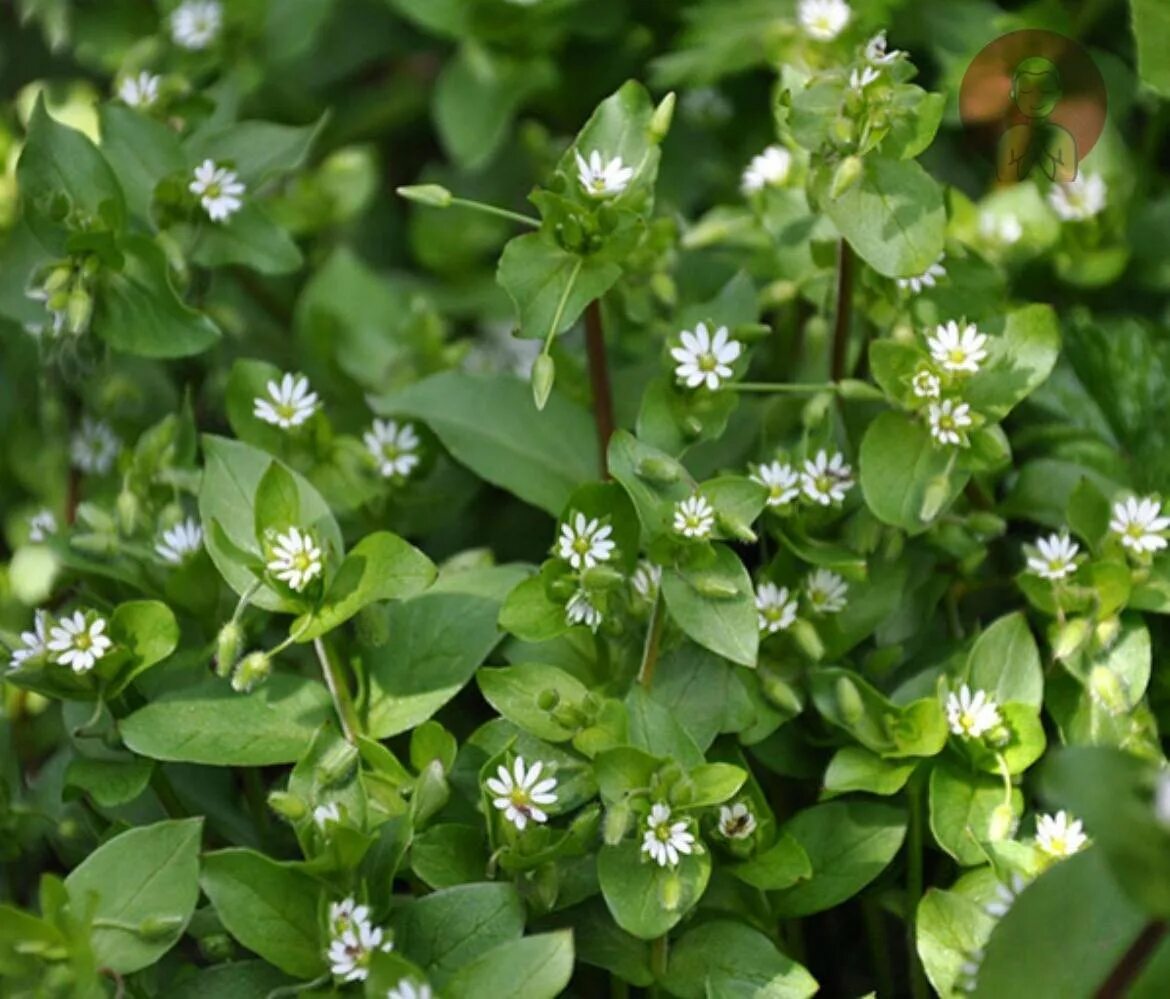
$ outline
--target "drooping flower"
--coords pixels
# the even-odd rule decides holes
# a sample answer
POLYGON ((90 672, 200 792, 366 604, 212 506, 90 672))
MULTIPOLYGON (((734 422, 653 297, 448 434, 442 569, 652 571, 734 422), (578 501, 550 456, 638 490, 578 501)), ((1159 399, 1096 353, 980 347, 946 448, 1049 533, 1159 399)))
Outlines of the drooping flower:
POLYGON ((670 352, 676 363, 675 376, 689 388, 695 388, 705 384, 707 389, 714 391, 719 388, 722 380, 730 379, 734 373, 730 365, 740 356, 742 346, 738 341, 729 338, 727 327, 719 326, 712 336, 704 322, 698 322, 693 333, 685 330, 680 333, 681 346, 672 348, 670 352))
POLYGON ((324 832, 329 825, 340 823, 341 818, 339 805, 335 802, 329 802, 315 807, 312 814, 313 821, 319 830, 324 832))
POLYGON ((1063 183, 1053 185, 1048 194, 1049 203, 1058 216, 1064 221, 1081 221, 1091 218, 1104 210, 1107 198, 1107 186, 1103 178, 1097 174, 1081 174, 1073 180, 1063 183))
POLYGON ((273 545, 267 567, 277 580, 287 583, 292 590, 299 592, 306 588, 311 581, 322 573, 324 566, 322 552, 311 532, 292 525, 285 534, 278 534, 273 545))
POLYGON ((188 518, 171 528, 163 532, 162 540, 155 545, 156 552, 166 562, 177 565, 182 563, 190 556, 201 548, 203 539, 203 532, 199 522, 192 517, 188 518))
POLYGON ((70 451, 73 465, 84 473, 103 475, 110 471, 121 449, 121 443, 108 424, 100 420, 95 420, 87 416, 83 418, 81 426, 72 438, 70 451))
POLYGON ((805 582, 805 592, 814 612, 822 614, 831 614, 840 612, 846 605, 846 597, 848 586, 842 577, 832 571, 822 568, 818 568, 809 574, 805 582))
POLYGON ((927 345, 934 361, 947 371, 954 372, 974 373, 978 371, 981 363, 987 356, 986 345, 989 337, 979 331, 974 324, 966 324, 961 328, 955 320, 936 326, 935 334, 927 338, 927 345))
POLYGON ((124 77, 118 89, 118 97, 128 106, 136 108, 148 108, 158 100, 161 78, 146 71, 124 77))
POLYGON ((1027 555, 1027 566, 1030 571, 1046 579, 1055 581, 1063 579, 1076 571, 1076 557, 1079 551, 1079 545, 1071 540, 1066 532, 1036 539, 1036 552, 1027 555))
POLYGON ((603 198, 619 195, 625 191, 634 174, 633 168, 625 167, 620 156, 606 160, 598 150, 592 150, 587 161, 579 151, 575 153, 579 184, 590 197, 603 198))
POLYGON ((1153 553, 1164 549, 1168 546, 1164 533, 1170 526, 1170 518, 1162 516, 1162 504, 1152 497, 1131 497, 1114 505, 1109 526, 1111 531, 1118 536, 1121 544, 1135 553, 1153 553))
POLYGON ((218 165, 211 159, 205 159, 194 171, 194 178, 188 185, 189 191, 198 197, 202 206, 211 220, 215 222, 226 221, 242 207, 242 197, 246 190, 246 186, 234 171, 218 165))
POLYGON ((782 186, 790 175, 792 164, 792 156, 788 149, 777 145, 770 145, 761 153, 753 157, 742 175, 741 188, 745 194, 757 193, 765 188, 782 186))
POLYGON ((796 619, 798 607, 797 599, 790 594, 787 587, 780 587, 770 582, 764 582, 756 589, 755 600, 759 630, 764 633, 771 634, 788 629, 796 619))
POLYGON ((849 88, 859 93, 871 84, 880 78, 880 71, 870 66, 860 68, 856 68, 851 71, 849 79, 849 88))
POLYGON ((931 402, 928 407, 928 417, 929 427, 932 438, 940 444, 956 446, 963 444, 964 440, 962 432, 973 424, 969 404, 962 402, 958 403, 950 399, 945 399, 940 402, 931 402))
POLYGON ((332 939, 326 955, 332 974, 344 982, 365 981, 368 977, 370 963, 375 952, 392 950, 393 943, 385 940, 383 930, 364 921, 355 921, 351 927, 332 939))
POLYGON ((592 601, 588 592, 584 589, 578 589, 570 598, 566 605, 565 612, 566 622, 570 625, 584 625, 596 632, 603 620, 602 612, 592 601))
POLYGON ((638 596, 647 601, 652 601, 656 597, 661 583, 662 567, 646 560, 640 560, 630 579, 631 584, 638 596))
POLYGON ((383 478, 407 478, 421 460, 418 451, 420 442, 413 425, 409 423, 399 424, 393 420, 374 419, 371 428, 363 434, 363 440, 368 451, 372 456, 383 478))
POLYGON ((738 802, 730 806, 724 805, 720 807, 719 822, 718 827, 721 834, 728 839, 745 839, 751 836, 757 826, 756 818, 746 803, 738 802))
POLYGON ((1046 814, 1038 816, 1036 827, 1036 846, 1052 859, 1063 859, 1073 855, 1085 847, 1089 838, 1084 834, 1081 820, 1075 819, 1062 809, 1054 815, 1046 814))
POLYGON ((834 452, 831 458, 824 449, 818 451, 814 459, 806 460, 801 477, 802 491, 809 500, 823 506, 843 501, 847 492, 854 484, 851 467, 846 462, 842 453, 834 452))
POLYGON ((851 7, 843 0, 800 0, 797 9, 798 22, 806 34, 819 41, 831 41, 840 35, 847 25, 852 15, 851 7))
POLYGON ((946 276, 947 272, 943 263, 944 255, 941 256, 921 274, 903 278, 897 278, 896 283, 899 289, 909 291, 913 294, 918 294, 925 288, 933 288, 939 279, 946 276))
POLYGON ((48 508, 40 510, 30 518, 28 526, 28 536, 30 541, 36 543, 42 542, 57 532, 58 524, 55 516, 48 508))
POLYGON ((682 854, 689 854, 693 853, 694 837, 688 830, 688 825, 686 821, 671 822, 671 810, 665 803, 659 802, 654 804, 648 817, 641 850, 662 867, 676 867, 682 854))
POLYGON ((502 764, 497 767, 497 777, 490 777, 485 780, 485 786, 495 797, 492 802, 493 806, 504 813, 504 817, 519 830, 524 830, 528 822, 545 823, 549 818, 542 806, 548 806, 556 803, 557 797, 554 791, 557 785, 556 778, 550 777, 540 780, 543 764, 539 759, 526 768, 522 756, 516 756, 511 770, 502 764))
POLYGON ((965 739, 978 739, 1001 724, 1001 716, 996 702, 984 691, 980 689, 972 693, 967 684, 963 684, 958 693, 952 692, 948 695, 945 707, 949 725, 952 732, 965 739))
POLYGON ((598 518, 587 518, 584 513, 578 511, 571 514, 561 526, 561 532, 557 546, 557 554, 576 570, 589 569, 610 559, 616 544, 611 539, 612 529, 611 525, 603 525, 598 518))
POLYGON ((9 666, 10 670, 17 668, 27 661, 40 656, 46 651, 46 628, 47 616, 45 612, 39 609, 34 612, 33 630, 20 633, 20 646, 12 650, 9 666))
POLYGON ((50 630, 46 647, 58 664, 69 666, 76 673, 87 672, 112 649, 113 642, 105 633, 107 623, 104 618, 96 616, 90 621, 82 611, 75 611, 71 617, 63 617, 50 630))
POLYGON ((217 0, 186 0, 170 15, 170 28, 173 41, 181 47, 193 51, 205 49, 217 38, 222 25, 222 6, 217 0))
POLYGON ((673 526, 674 530, 686 537, 698 540, 707 538, 713 529, 715 520, 715 511, 706 498, 699 494, 695 494, 678 502, 674 508, 673 526))
POLYGON ((305 423, 319 408, 318 394, 310 390, 310 384, 306 376, 284 373, 280 381, 268 380, 266 387, 268 397, 254 397, 254 417, 285 430, 305 423))
POLYGON ((886 32, 883 30, 872 37, 868 42, 865 49, 865 57, 867 61, 875 65, 884 66, 893 63, 903 53, 899 50, 887 50, 886 32))
POLYGON ((911 382, 912 391, 916 397, 924 399, 938 399, 941 392, 941 383, 939 377, 929 370, 923 369, 915 373, 911 382))
POLYGON ((431 987, 425 983, 416 983, 408 978, 403 978, 393 987, 387 991, 386 999, 433 999, 433 993, 431 987))
POLYGON ((749 478, 768 489, 767 505, 771 507, 783 506, 795 500, 801 493, 801 476, 791 465, 777 461, 757 466, 749 478))

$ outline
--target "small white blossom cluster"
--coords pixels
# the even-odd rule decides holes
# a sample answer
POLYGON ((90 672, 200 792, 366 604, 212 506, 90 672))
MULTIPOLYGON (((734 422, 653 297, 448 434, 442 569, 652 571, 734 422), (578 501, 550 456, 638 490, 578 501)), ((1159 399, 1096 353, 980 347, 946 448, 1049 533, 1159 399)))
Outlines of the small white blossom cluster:
MULTIPOLYGON (((755 602, 759 632, 765 636, 788 630, 797 620, 799 609, 799 594, 786 587, 765 581, 758 586, 755 593, 755 602)), ((803 590, 810 614, 816 615, 829 615, 841 612, 847 605, 848 585, 840 575, 823 568, 812 570, 804 580, 803 590)))
POLYGON ((799 500, 817 506, 824 507, 843 502, 847 493, 855 485, 852 469, 841 452, 830 453, 822 448, 798 470, 794 465, 777 460, 757 466, 751 473, 751 479, 768 490, 766 503, 769 508, 785 508, 799 500))
POLYGON ((1059 217, 1064 221, 1084 221, 1100 214, 1106 206, 1107 198, 1107 186, 1103 178, 1097 174, 1080 174, 1074 180, 1053 185, 1048 194, 1048 203, 1059 217))
POLYGON ((958 692, 952 692, 948 695, 945 706, 948 724, 952 733, 965 740, 973 739, 979 740, 1003 724, 998 705, 988 693, 980 689, 972 692, 965 682, 958 692))
POLYGON ((931 363, 920 368, 912 378, 911 387, 915 397, 925 402, 928 425, 932 439, 941 446, 967 446, 967 433, 974 424, 971 408, 957 393, 963 379, 977 373, 988 356, 988 336, 972 324, 951 320, 936 326, 934 333, 926 337, 931 363), (943 398, 944 389, 957 394, 943 398))
POLYGON ((329 963, 331 973, 341 981, 347 983, 365 981, 369 975, 369 965, 375 953, 379 951, 387 952, 393 949, 393 942, 388 940, 382 928, 374 926, 369 917, 369 908, 359 904, 351 897, 330 905, 329 916, 330 942, 326 952, 326 959, 329 963))
POLYGON ((742 351, 742 343, 731 338, 726 326, 719 326, 712 335, 705 323, 699 321, 693 331, 684 330, 679 333, 680 345, 671 348, 670 353, 676 363, 674 371, 677 380, 688 389, 703 387, 710 391, 717 391, 722 384, 733 377, 734 372, 731 366, 739 357, 742 351))
POLYGON ((863 64, 852 69, 849 78, 849 86, 851 90, 861 93, 880 78, 884 68, 896 62, 904 54, 899 50, 888 50, 885 32, 883 31, 870 38, 865 47, 863 55, 863 64))
POLYGON ((27 663, 43 658, 53 663, 69 667, 76 674, 87 673, 113 649, 113 642, 108 635, 106 619, 94 613, 79 610, 61 618, 54 624, 44 611, 35 611, 33 630, 21 633, 19 645, 11 651, 9 669, 16 669, 27 663))
POLYGON ((246 185, 239 179, 237 174, 228 168, 217 164, 212 159, 205 159, 194 171, 194 176, 188 187, 189 191, 197 197, 208 216, 214 222, 223 222, 229 220, 243 205, 242 197, 246 190, 246 185))
POLYGON ((523 757, 517 756, 510 771, 504 764, 497 767, 497 777, 490 777, 485 780, 485 787, 492 796, 492 803, 517 830, 523 831, 529 822, 544 823, 549 819, 545 808, 556 803, 557 797, 554 792, 558 781, 553 777, 541 778, 543 763, 539 760, 526 767, 523 757))
MULTIPOLYGON (((555 555, 563 560, 577 573, 611 561, 617 546, 612 539, 612 526, 601 522, 600 518, 591 518, 579 511, 572 511, 561 526, 560 533, 554 548, 555 555)), ((581 585, 567 602, 565 610, 566 620, 570 625, 585 625, 595 632, 603 620, 602 613, 587 589, 581 585)))
POLYGON ((1062 809, 1054 814, 1043 814, 1037 818, 1035 844, 1051 860, 1060 860, 1071 856, 1085 847, 1089 841, 1083 830, 1083 821, 1074 818, 1062 809))
POLYGON ((129 107, 142 109, 151 107, 156 103, 159 97, 161 82, 161 77, 145 71, 140 72, 126 76, 122 79, 117 92, 119 99, 129 107))
POLYGON ((1121 545, 1132 554, 1144 559, 1167 548, 1166 532, 1170 527, 1170 518, 1163 516, 1162 504, 1153 497, 1130 497, 1114 505, 1109 526, 1110 531, 1117 537, 1121 545))
POLYGON ((1025 545, 1026 564, 1029 571, 1045 579, 1055 582, 1062 580, 1075 573, 1077 566, 1076 558, 1079 552, 1079 545, 1071 539, 1066 530, 1036 539, 1035 547, 1030 549, 1025 545))

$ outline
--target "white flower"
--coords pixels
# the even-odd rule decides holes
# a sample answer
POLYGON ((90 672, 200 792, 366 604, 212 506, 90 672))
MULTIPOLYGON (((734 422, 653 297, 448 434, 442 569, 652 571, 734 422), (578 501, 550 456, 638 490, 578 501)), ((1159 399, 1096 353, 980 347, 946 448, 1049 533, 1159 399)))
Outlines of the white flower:
POLYGON ((110 471, 121 448, 121 443, 106 422, 85 417, 80 428, 74 435, 71 442, 71 456, 74 466, 84 473, 103 475, 110 471))
POLYGON ((562 524, 557 546, 557 555, 568 562, 573 569, 577 570, 594 568, 598 563, 610 560, 616 545, 610 538, 612 531, 611 525, 602 525, 597 517, 590 519, 578 511, 570 514, 568 521, 562 524))
POLYGON ((671 822, 671 809, 664 803, 659 802, 654 804, 649 815, 641 849, 662 867, 678 865, 681 854, 689 854, 693 852, 694 836, 688 831, 686 821, 671 822))
POLYGON ((393 946, 391 942, 384 942, 383 930, 363 921, 355 921, 351 927, 332 940, 326 955, 332 974, 345 982, 364 981, 368 976, 370 962, 375 951, 390 951, 393 946))
POLYGON ((963 445, 963 439, 961 431, 973 425, 968 403, 956 403, 949 398, 939 402, 931 402, 928 407, 928 417, 931 436, 938 443, 946 445, 963 445))
POLYGON ((1162 517, 1162 505, 1152 497, 1139 498, 1131 497, 1123 502, 1116 503, 1113 508, 1113 517, 1109 524, 1110 530, 1117 534, 1122 545, 1136 553, 1152 553, 1167 548, 1167 541, 1163 534, 1170 526, 1170 518, 1162 517))
POLYGON ((820 41, 829 41, 834 39, 844 30, 852 15, 851 7, 842 0, 800 0, 797 10, 798 21, 805 32, 811 37, 820 41))
POLYGON ((980 233, 988 242, 1006 245, 1013 245, 1023 237, 1023 226, 1018 217, 1012 214, 998 215, 985 211, 980 214, 979 229, 980 233))
POLYGON ((118 95, 121 100, 130 107, 140 108, 149 107, 158 100, 161 78, 146 71, 142 71, 135 75, 128 76, 123 79, 118 90, 118 95))
POLYGON ((937 375, 930 371, 924 369, 918 371, 913 377, 911 384, 914 395, 919 398, 930 399, 937 399, 941 391, 941 382, 937 375))
POLYGON ((57 532, 58 526, 56 518, 52 512, 46 508, 39 511, 30 519, 28 526, 28 535, 31 542, 37 543, 42 542, 57 532))
POLYGON ((721 380, 732 378, 733 371, 730 366, 740 355, 743 346, 737 341, 729 338, 727 327, 719 326, 712 337, 705 323, 698 322, 693 333, 685 330, 680 333, 681 346, 672 348, 670 352, 677 363, 674 374, 690 389, 704 384, 713 391, 719 388, 721 380))
POLYGON ((295 591, 301 591, 324 570, 322 553, 311 533, 293 526, 284 535, 278 534, 273 545, 267 568, 277 579, 288 584, 295 591))
POLYGON ((884 30, 871 38, 865 47, 865 57, 871 64, 882 66, 891 64, 902 54, 900 50, 893 50, 887 51, 887 43, 886 34, 884 30))
POLYGON ((789 591, 786 587, 779 587, 770 582, 764 582, 757 588, 755 598, 759 631, 769 634, 788 629, 796 619, 798 606, 795 597, 790 596, 789 591))
POLYGON ((335 802, 330 802, 325 804, 319 805, 313 810, 312 817, 314 823, 322 832, 330 825, 340 823, 341 819, 339 805, 335 802))
POLYGON ((189 517, 163 533, 162 540, 154 546, 159 556, 170 564, 180 564, 202 547, 203 535, 201 525, 193 518, 189 517))
POLYGON ((967 684, 963 684, 958 693, 951 692, 948 696, 945 706, 949 726, 953 733, 965 739, 972 738, 979 738, 1001 724, 1001 718, 997 704, 984 690, 976 690, 973 695, 967 684))
POLYGON ((860 92, 880 77, 880 71, 869 66, 859 69, 856 68, 851 71, 849 79, 849 87, 855 91, 860 92))
POLYGON ((1058 216, 1064 221, 1079 221, 1088 219, 1098 214, 1106 207, 1107 186, 1102 176, 1082 174, 1072 181, 1054 185, 1048 192, 1049 203, 1058 216))
POLYGON ((1054 815, 1046 814, 1038 816, 1036 830, 1036 846, 1051 858, 1062 859, 1073 855, 1086 846, 1089 838, 1084 834, 1081 820, 1073 818, 1062 809, 1054 815))
POLYGON ((221 4, 215 0, 185 0, 170 16, 170 28, 173 41, 178 45, 189 50, 200 50, 209 46, 216 38, 220 32, 222 20, 222 11, 221 4))
POLYGON ((656 596, 661 582, 662 570, 660 566, 645 560, 640 560, 630 580, 632 587, 641 598, 647 601, 652 601, 656 596))
POLYGON ((386 999, 433 999, 433 992, 429 985, 425 983, 416 984, 410 979, 402 978, 394 988, 389 989, 386 995, 386 999))
POLYGON ((363 440, 379 469, 380 474, 385 478, 398 477, 407 478, 421 460, 417 452, 420 442, 412 423, 405 423, 400 426, 396 421, 375 419, 370 430, 363 433, 363 440))
POLYGON ((358 904, 353 897, 347 897, 341 901, 330 904, 329 913, 329 931, 332 936, 339 936, 356 927, 369 924, 369 910, 367 906, 358 904))
POLYGON ((947 272, 942 263, 943 258, 941 254, 937 261, 929 266, 922 274, 904 278, 896 278, 896 284, 901 289, 910 291, 914 294, 920 293, 923 288, 933 288, 939 278, 944 277, 947 272))
POLYGON ((301 425, 313 415, 319 406, 318 394, 310 390, 310 384, 305 376, 285 373, 278 384, 275 380, 268 381, 266 386, 269 398, 254 397, 254 417, 284 429, 288 429, 301 425))
POLYGON ((814 612, 825 614, 839 613, 846 605, 846 595, 849 587, 840 576, 827 569, 819 568, 810 573, 805 582, 805 592, 814 612))
POLYGON ((212 221, 218 222, 227 220, 242 207, 242 196, 246 190, 246 186, 234 171, 218 165, 210 159, 205 159, 194 171, 194 178, 188 185, 189 191, 198 197, 202 206, 212 221))
POLYGON ((82 673, 92 669, 97 661, 106 655, 113 643, 105 633, 106 620, 98 616, 88 623, 82 611, 75 611, 72 617, 65 617, 50 629, 47 649, 54 654, 54 662, 71 667, 75 673, 82 673))
POLYGON ((627 187, 634 174, 633 168, 624 167, 620 156, 604 161, 601 153, 594 149, 587 160, 579 152, 575 152, 579 183, 588 195, 595 198, 602 198, 614 195, 620 195, 627 187))
POLYGON ((927 345, 935 362, 942 366, 946 371, 955 372, 975 373, 979 370, 980 364, 987 356, 986 346, 988 339, 987 335, 980 332, 974 324, 967 324, 961 328, 956 321, 951 320, 944 324, 936 326, 935 334, 927 338, 927 345))
POLYGON ((715 510, 703 495, 696 494, 677 503, 674 510, 673 525, 675 531, 686 537, 696 539, 706 539, 714 528, 715 510))
POLYGON ((754 156, 742 175, 741 188, 745 194, 756 193, 769 186, 782 186, 790 174, 792 162, 791 153, 786 148, 776 145, 770 145, 760 154, 754 156))
POLYGON ((40 656, 46 651, 46 626, 47 616, 44 611, 36 610, 34 614, 33 630, 22 632, 20 636, 21 646, 12 650, 9 668, 13 669, 17 668, 27 661, 40 656))
POLYGON ((1072 541, 1067 533, 1062 533, 1036 539, 1036 548, 1039 552, 1027 556, 1027 568, 1043 578, 1051 580, 1060 580, 1076 571, 1075 559, 1079 551, 1079 545, 1072 541))
POLYGON ((984 912, 993 918, 998 919, 1004 916, 1014 903, 1016 899, 1026 886, 1027 882, 1022 876, 1016 873, 1011 873, 1009 884, 999 883, 996 888, 995 898, 984 905, 984 912))
POLYGON ((806 460, 801 477, 802 490, 809 500, 823 506, 843 501, 847 492, 853 485, 852 468, 845 462, 843 454, 835 451, 831 459, 825 450, 820 450, 812 460, 806 460))
POLYGON ((782 506, 791 502, 799 496, 801 491, 801 476, 791 465, 777 461, 764 465, 760 465, 749 478, 768 489, 767 506, 782 506))
POLYGON ((719 818, 719 832, 728 839, 745 839, 751 836, 757 826, 757 821, 754 815, 746 804, 742 802, 738 802, 730 806, 721 806, 719 818))
POLYGON ((486 778, 485 785, 495 797, 492 802, 495 808, 504 812, 505 818, 519 830, 524 830, 529 820, 538 823, 547 823, 548 816, 541 806, 556 804, 557 796, 553 792, 557 784, 556 778, 550 777, 539 780, 544 765, 538 759, 526 770, 523 757, 517 756, 510 771, 505 765, 498 765, 496 778, 486 778))
POLYGON ((602 622, 603 616, 600 610, 593 604, 587 591, 583 589, 578 589, 569 600, 565 610, 566 622, 570 625, 584 625, 596 632, 602 622))

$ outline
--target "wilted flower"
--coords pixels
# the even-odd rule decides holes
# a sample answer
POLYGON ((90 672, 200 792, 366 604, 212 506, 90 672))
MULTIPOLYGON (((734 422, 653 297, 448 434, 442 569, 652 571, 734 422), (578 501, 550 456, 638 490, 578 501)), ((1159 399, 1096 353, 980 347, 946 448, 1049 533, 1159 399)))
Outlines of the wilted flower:
POLYGON ((486 788, 495 796, 492 803, 519 830, 524 830, 529 820, 538 823, 547 823, 548 816, 541 806, 556 804, 557 796, 553 792, 557 784, 556 778, 550 777, 540 780, 543 764, 539 759, 526 769, 523 757, 516 756, 511 772, 504 764, 497 767, 497 777, 485 779, 486 788))
POLYGON ((565 607, 566 622, 571 625, 585 625, 595 632, 603 620, 602 612, 593 603, 587 590, 579 588, 570 598, 565 607))
POLYGON ((323 831, 330 825, 339 823, 341 820, 340 810, 337 802, 331 802, 315 807, 312 814, 313 821, 317 828, 323 831))
POLYGON ((649 601, 653 600, 656 596, 661 582, 662 570, 660 566, 645 560, 640 560, 630 580, 632 586, 636 593, 643 599, 649 601))
POLYGON ((860 92, 881 77, 880 71, 869 66, 861 68, 856 68, 851 71, 849 79, 849 87, 855 91, 860 92))
POLYGON ((941 383, 939 377, 929 370, 921 369, 913 377, 911 383, 912 390, 916 397, 926 399, 937 399, 941 392, 941 383))

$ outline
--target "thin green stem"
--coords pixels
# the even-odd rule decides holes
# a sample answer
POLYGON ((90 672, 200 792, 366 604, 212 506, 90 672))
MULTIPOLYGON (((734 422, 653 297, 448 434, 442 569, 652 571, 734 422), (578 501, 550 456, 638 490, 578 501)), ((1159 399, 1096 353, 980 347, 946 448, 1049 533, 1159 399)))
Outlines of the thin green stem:
POLYGON ((908 865, 906 922, 908 961, 910 969, 912 999, 929 999, 929 990, 916 947, 916 919, 918 906, 924 891, 924 837, 923 782, 916 774, 908 786, 910 811, 907 841, 907 859, 908 865))
POLYGON ((770 393, 796 395, 813 395, 824 392, 836 392, 840 391, 840 386, 834 382, 814 383, 776 383, 754 382, 729 382, 725 387, 733 391, 752 393, 770 393))
POLYGON ((510 210, 468 199, 459 197, 452 197, 450 205, 466 208, 509 220, 538 230, 541 224, 539 220, 510 210))
POLYGON ((651 687, 655 668, 658 656, 664 620, 664 611, 663 600, 660 588, 653 604, 638 675, 638 682, 644 690, 649 691, 651 687))
POLYGON ((340 664, 321 636, 313 639, 313 645, 338 716, 344 736, 351 744, 356 743, 357 737, 361 730, 361 725, 340 664))
POLYGON ((668 938, 665 934, 651 941, 650 956, 650 965, 656 980, 664 977, 667 969, 669 944, 668 938))
POLYGON ((1004 785, 1004 804, 1011 809, 1012 801, 1013 783, 1009 766, 1003 753, 996 752, 996 756, 997 766, 1004 785))
POLYGON ((578 257, 560 298, 544 342, 543 353, 548 354, 551 349, 551 345, 558 332, 567 302, 575 284, 583 263, 584 257, 578 257))
POLYGON ((282 999, 286 997, 298 996, 306 992, 310 992, 330 981, 331 975, 327 973, 311 981, 298 983, 273 989, 267 993, 265 999, 282 999))

